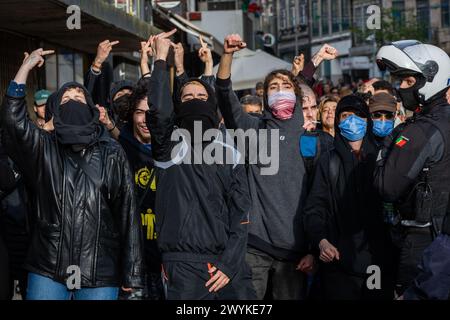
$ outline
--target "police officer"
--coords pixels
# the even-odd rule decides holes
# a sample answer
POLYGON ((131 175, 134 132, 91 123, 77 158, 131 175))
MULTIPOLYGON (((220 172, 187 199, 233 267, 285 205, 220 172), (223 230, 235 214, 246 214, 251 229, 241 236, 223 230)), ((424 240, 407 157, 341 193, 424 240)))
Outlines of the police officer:
POLYGON ((405 108, 416 113, 409 119, 390 147, 383 150, 375 174, 375 184, 385 201, 396 202, 399 209, 398 225, 402 233, 397 284, 401 285, 398 291, 406 299, 448 299, 450 289, 450 278, 447 273, 450 266, 450 208, 449 204, 450 184, 450 106, 445 98, 445 94, 450 85, 450 58, 444 51, 437 47, 411 40, 395 42, 380 49, 377 55, 377 62, 381 70, 389 70, 394 77, 398 77, 401 82, 398 92, 405 108), (422 265, 417 267, 422 258, 422 265))

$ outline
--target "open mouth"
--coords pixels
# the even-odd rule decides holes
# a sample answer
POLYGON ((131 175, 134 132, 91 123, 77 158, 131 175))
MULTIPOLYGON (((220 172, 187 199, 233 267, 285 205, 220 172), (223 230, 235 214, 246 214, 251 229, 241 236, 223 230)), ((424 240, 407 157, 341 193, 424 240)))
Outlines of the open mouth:
POLYGON ((145 126, 146 127, 141 126, 139 127, 141 131, 145 133, 149 133, 149 129, 145 126))

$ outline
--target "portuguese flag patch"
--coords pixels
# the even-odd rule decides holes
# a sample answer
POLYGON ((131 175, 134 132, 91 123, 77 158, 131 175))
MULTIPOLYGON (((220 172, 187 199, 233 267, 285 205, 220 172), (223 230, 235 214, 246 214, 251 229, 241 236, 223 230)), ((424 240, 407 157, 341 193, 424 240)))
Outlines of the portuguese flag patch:
POLYGON ((401 136, 395 141, 395 145, 398 147, 403 148, 409 141, 409 139, 403 136, 401 136))

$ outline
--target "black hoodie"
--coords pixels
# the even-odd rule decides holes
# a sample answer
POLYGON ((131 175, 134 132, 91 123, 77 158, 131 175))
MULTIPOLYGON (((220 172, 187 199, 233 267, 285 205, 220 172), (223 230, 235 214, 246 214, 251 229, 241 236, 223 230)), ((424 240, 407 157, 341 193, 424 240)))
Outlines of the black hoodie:
POLYGON ((335 149, 321 155, 311 191, 308 197, 305 209, 305 228, 314 249, 318 250, 319 241, 326 239, 337 248, 340 254, 340 260, 325 264, 324 268, 338 268, 347 273, 364 275, 369 265, 375 264, 381 267, 383 273, 387 270, 382 268, 385 264, 383 257, 389 256, 387 230, 383 223, 382 212, 382 203, 373 185, 373 175, 377 154, 377 148, 372 135, 372 121, 366 104, 361 98, 354 96, 348 96, 340 101, 336 110, 336 133, 334 145, 335 149), (341 135, 339 127, 339 118, 341 113, 349 109, 356 110, 367 118, 367 130, 363 140, 360 157, 356 156, 346 139, 341 135))
POLYGON ((156 182, 154 162, 151 149, 151 145, 146 145, 141 143, 134 137, 133 132, 132 124, 127 124, 121 131, 119 138, 119 142, 122 146, 128 158, 134 179, 135 185, 136 207, 141 217, 144 237, 145 259, 147 267, 150 272, 158 273, 161 269, 161 259, 159 251, 157 247, 156 239, 157 237, 155 229, 155 208, 156 182))
MULTIPOLYGON (((170 139, 176 127, 173 100, 170 90, 170 80, 166 62, 158 59, 149 83, 148 100, 150 109, 147 114, 147 126, 151 131, 153 158, 158 169, 158 190, 156 198, 158 246, 162 253, 163 261, 185 261, 208 262, 213 264, 232 280, 245 264, 245 250, 247 243, 247 226, 250 201, 244 165, 238 164, 208 164, 204 162, 197 164, 182 163, 188 153, 193 151, 184 140, 179 143, 170 139), (172 158, 173 150, 178 151, 177 157, 172 158)), ((227 150, 234 151, 233 147, 216 140, 210 143, 222 147, 225 155, 227 150)), ((215 99, 215 94, 210 94, 209 99, 215 99)), ((205 85, 206 90, 211 89, 205 85)))

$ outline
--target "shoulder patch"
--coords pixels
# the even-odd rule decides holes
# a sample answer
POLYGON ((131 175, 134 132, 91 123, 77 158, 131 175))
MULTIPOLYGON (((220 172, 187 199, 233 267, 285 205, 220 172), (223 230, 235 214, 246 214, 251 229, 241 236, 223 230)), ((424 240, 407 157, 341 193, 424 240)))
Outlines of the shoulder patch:
POLYGON ((403 148, 409 141, 409 139, 408 138, 404 136, 400 136, 395 142, 395 145, 400 148, 403 148))

